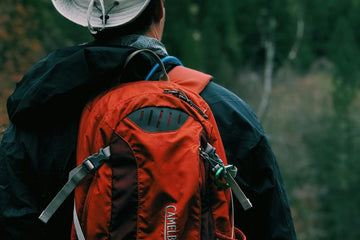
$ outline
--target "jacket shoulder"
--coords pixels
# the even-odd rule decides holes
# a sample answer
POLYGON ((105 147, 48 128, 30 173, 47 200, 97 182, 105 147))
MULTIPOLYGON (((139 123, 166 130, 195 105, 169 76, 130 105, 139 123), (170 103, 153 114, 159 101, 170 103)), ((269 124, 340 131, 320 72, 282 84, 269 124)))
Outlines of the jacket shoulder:
POLYGON ((265 135, 261 124, 253 110, 248 104, 233 92, 221 86, 213 81, 210 81, 203 90, 200 94, 209 105, 217 119, 222 119, 222 124, 226 127, 231 127, 233 124, 238 125, 245 125, 248 129, 253 131, 260 135, 265 135))

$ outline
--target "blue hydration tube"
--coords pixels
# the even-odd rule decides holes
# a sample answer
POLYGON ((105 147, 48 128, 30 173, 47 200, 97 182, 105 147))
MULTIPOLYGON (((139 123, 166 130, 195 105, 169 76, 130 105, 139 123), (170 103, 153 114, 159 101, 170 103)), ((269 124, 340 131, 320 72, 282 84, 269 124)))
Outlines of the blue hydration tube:
MULTIPOLYGON (((180 65, 181 66, 183 66, 182 62, 177 58, 172 56, 168 56, 163 58, 162 57, 161 62, 164 64, 168 62, 174 62, 180 65)), ((151 70, 148 74, 146 78, 145 77, 145 81, 148 81, 156 71, 159 67, 159 66, 158 62, 151 70)))

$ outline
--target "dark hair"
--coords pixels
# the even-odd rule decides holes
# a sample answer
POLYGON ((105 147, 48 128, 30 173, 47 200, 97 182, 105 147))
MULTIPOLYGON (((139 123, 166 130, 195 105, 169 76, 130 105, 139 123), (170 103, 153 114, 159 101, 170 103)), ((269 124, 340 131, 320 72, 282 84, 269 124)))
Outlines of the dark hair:
POLYGON ((160 5, 160 0, 151 0, 148 5, 142 13, 137 18, 130 22, 122 26, 104 29, 104 30, 97 33, 93 35, 96 39, 103 39, 117 37, 132 34, 144 34, 149 30, 150 26, 153 22, 157 20, 155 16, 155 10, 159 3, 160 5))

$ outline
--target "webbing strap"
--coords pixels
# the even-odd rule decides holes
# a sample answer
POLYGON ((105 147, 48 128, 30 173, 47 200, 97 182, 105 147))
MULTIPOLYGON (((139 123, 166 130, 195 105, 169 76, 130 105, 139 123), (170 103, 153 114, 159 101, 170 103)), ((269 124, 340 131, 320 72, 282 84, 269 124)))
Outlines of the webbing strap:
POLYGON ((234 179, 228 171, 224 176, 224 177, 226 181, 230 186, 231 190, 232 190, 236 197, 239 201, 245 211, 250 209, 251 207, 252 209, 252 205, 250 201, 246 196, 234 179))
POLYGON ((66 199, 79 184, 88 174, 93 172, 101 166, 110 156, 110 146, 99 150, 99 152, 92 155, 85 159, 82 164, 70 171, 68 181, 63 187, 57 194, 50 203, 40 215, 39 218, 42 222, 47 223, 52 216, 66 199))
POLYGON ((81 227, 78 217, 76 209, 75 201, 74 201, 73 218, 74 225, 76 234, 77 234, 78 240, 85 240, 85 238, 82 230, 81 227))
POLYGON ((68 181, 53 199, 50 203, 41 214, 39 217, 39 219, 46 224, 56 211, 71 193, 80 182, 88 173, 88 171, 84 165, 80 165, 72 170, 69 175, 73 175, 70 177, 68 181))

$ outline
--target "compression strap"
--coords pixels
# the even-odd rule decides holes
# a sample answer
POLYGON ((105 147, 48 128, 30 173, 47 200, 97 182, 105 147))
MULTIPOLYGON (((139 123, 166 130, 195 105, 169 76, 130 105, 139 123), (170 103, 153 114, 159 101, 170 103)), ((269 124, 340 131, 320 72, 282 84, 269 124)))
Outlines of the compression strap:
POLYGON ((99 152, 92 155, 87 158, 77 167, 70 171, 68 181, 63 187, 57 194, 50 203, 40 215, 39 218, 42 222, 47 223, 49 220, 61 205, 85 177, 89 174, 100 168, 106 160, 110 159, 110 147, 108 146, 103 149, 100 149, 99 152))

